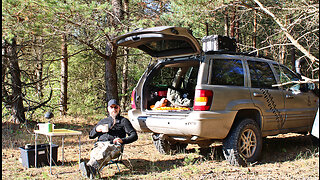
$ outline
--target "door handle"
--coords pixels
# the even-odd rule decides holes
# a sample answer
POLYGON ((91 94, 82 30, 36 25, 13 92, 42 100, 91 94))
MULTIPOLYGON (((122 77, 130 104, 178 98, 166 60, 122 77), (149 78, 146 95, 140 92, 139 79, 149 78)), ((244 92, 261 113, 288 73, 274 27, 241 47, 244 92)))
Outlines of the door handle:
POLYGON ((286 98, 287 99, 292 99, 295 98, 291 95, 288 95, 287 93, 286 98))
POLYGON ((255 93, 257 92, 253 93, 253 96, 256 97, 262 97, 263 95, 259 93, 255 93))

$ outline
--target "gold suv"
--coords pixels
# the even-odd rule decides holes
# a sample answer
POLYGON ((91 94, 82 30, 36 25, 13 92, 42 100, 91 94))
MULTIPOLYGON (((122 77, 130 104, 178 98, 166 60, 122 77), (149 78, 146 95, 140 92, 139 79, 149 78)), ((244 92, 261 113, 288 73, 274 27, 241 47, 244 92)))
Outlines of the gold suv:
POLYGON ((197 144, 201 147, 208 147, 214 142, 219 141, 223 143, 223 152, 226 159, 233 165, 245 165, 258 159, 262 148, 262 138, 271 135, 276 135, 280 133, 297 132, 307 132, 311 130, 317 108, 318 97, 310 91, 314 89, 314 84, 305 84, 293 83, 301 80, 301 76, 295 73, 285 66, 275 61, 261 57, 257 57, 235 52, 235 42, 227 37, 211 36, 203 39, 204 44, 202 49, 198 41, 194 38, 189 30, 179 27, 156 27, 145 29, 139 29, 127 34, 117 37, 114 41, 117 45, 137 48, 158 59, 158 61, 148 66, 132 93, 132 108, 129 112, 129 118, 135 129, 144 132, 151 132, 154 143, 159 152, 168 154, 184 150, 189 143, 197 144))

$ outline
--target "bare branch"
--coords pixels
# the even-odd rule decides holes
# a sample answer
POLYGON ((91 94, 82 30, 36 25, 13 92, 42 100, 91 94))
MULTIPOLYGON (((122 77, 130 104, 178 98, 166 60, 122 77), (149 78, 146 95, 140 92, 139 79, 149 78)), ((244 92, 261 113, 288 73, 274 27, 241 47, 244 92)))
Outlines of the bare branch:
POLYGON ((287 29, 276 16, 261 4, 260 1, 256 0, 254 0, 259 6, 268 16, 272 17, 275 22, 279 25, 281 29, 285 34, 287 38, 291 41, 294 46, 298 49, 310 59, 312 63, 316 62, 318 63, 319 61, 320 60, 315 57, 308 51, 296 40, 294 38, 291 34, 289 34, 287 29))

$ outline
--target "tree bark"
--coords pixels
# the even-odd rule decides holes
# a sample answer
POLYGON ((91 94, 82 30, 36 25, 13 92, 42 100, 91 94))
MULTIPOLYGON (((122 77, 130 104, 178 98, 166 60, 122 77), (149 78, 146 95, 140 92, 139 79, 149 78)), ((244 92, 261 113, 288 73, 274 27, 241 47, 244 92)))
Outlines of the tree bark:
POLYGON ((236 20, 235 25, 236 34, 235 36, 236 38, 236 42, 239 43, 240 41, 240 35, 239 20, 237 14, 235 17, 236 20))
MULTIPOLYGON (((123 61, 124 59, 122 70, 122 81, 121 92, 122 96, 121 101, 121 106, 124 111, 126 111, 126 105, 128 97, 128 89, 127 91, 128 85, 128 59, 129 49, 126 47, 124 47, 124 56, 125 54, 123 61)), ((129 2, 128 0, 124 0, 124 10, 126 14, 126 18, 128 21, 130 16, 129 9, 129 2)), ((129 28, 127 28, 127 31, 129 31, 129 28)))
POLYGON ((130 49, 126 48, 124 50, 124 56, 125 54, 123 61, 124 59, 122 73, 123 78, 122 83, 122 90, 121 94, 122 94, 121 106, 124 110, 125 109, 127 100, 127 96, 128 90, 127 92, 128 84, 128 57, 127 55, 129 54, 129 50, 130 49))
MULTIPOLYGON (((105 73, 106 93, 106 99, 107 103, 110 99, 115 99, 119 100, 118 95, 117 75, 116 66, 116 59, 117 51, 118 47, 114 44, 111 42, 107 42, 106 49, 106 57, 104 58, 105 64, 105 73)), ((111 3, 112 3, 114 18, 114 25, 120 24, 119 23, 122 19, 123 21, 123 7, 122 0, 112 0, 111 3)))
POLYGON ((113 45, 107 45, 106 52, 107 56, 104 61, 105 63, 105 74, 106 92, 106 99, 107 103, 110 99, 114 99, 118 100, 117 76, 116 67, 116 62, 117 46, 113 45))
POLYGON ((225 29, 224 27, 225 31, 225 36, 229 36, 229 21, 228 12, 228 8, 226 7, 224 12, 225 18, 224 16, 225 24, 225 29))
POLYGON ((257 48, 257 41, 256 43, 257 39, 256 41, 257 29, 257 13, 255 9, 254 13, 254 17, 253 28, 253 46, 256 50, 257 48))
POLYGON ((232 6, 232 13, 230 21, 231 21, 230 26, 230 37, 235 37, 235 26, 236 22, 235 24, 236 16, 236 6, 232 6))
POLYGON ((36 79, 37 85, 36 83, 37 93, 40 98, 43 98, 43 84, 42 80, 43 76, 43 53, 42 48, 38 46, 38 42, 39 44, 43 44, 43 41, 41 36, 39 40, 35 37, 34 38, 34 52, 36 59, 36 68, 35 73, 36 79))
POLYGON ((67 113, 67 99, 68 101, 67 95, 68 77, 68 60, 67 43, 67 39, 65 34, 62 34, 62 42, 61 49, 62 53, 61 68, 61 86, 60 105, 60 115, 65 116, 67 113))
POLYGON ((7 53, 8 48, 8 44, 2 39, 2 68, 1 66, 2 70, 2 99, 3 103, 8 97, 9 96, 7 91, 5 87, 5 82, 7 74, 7 70, 9 65, 8 64, 8 51, 7 53))
POLYGON ((8 54, 9 72, 11 76, 12 88, 11 102, 12 102, 11 106, 12 112, 13 121, 16 123, 24 123, 25 121, 25 116, 24 111, 25 113, 23 102, 22 89, 21 76, 20 72, 21 73, 18 61, 16 40, 14 37, 12 40, 12 44, 10 44, 9 43, 7 52, 8 54))
POLYGON ((122 0, 112 0, 111 4, 112 3, 114 17, 114 21, 113 21, 115 25, 119 24, 119 21, 123 20, 123 7, 122 0))
POLYGON ((295 48, 293 45, 291 48, 290 54, 291 52, 291 63, 292 67, 291 70, 295 72, 296 72, 295 63, 296 58, 295 57, 295 48))

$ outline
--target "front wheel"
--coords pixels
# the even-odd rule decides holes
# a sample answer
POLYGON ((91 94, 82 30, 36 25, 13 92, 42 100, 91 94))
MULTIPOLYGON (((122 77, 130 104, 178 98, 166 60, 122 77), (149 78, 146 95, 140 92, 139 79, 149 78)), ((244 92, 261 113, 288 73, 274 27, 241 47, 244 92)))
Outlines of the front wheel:
POLYGON ((258 160, 262 150, 262 137, 261 132, 256 122, 251 119, 245 119, 232 128, 227 137, 223 143, 223 153, 226 159, 230 164, 238 166, 246 166, 247 164, 258 160))

